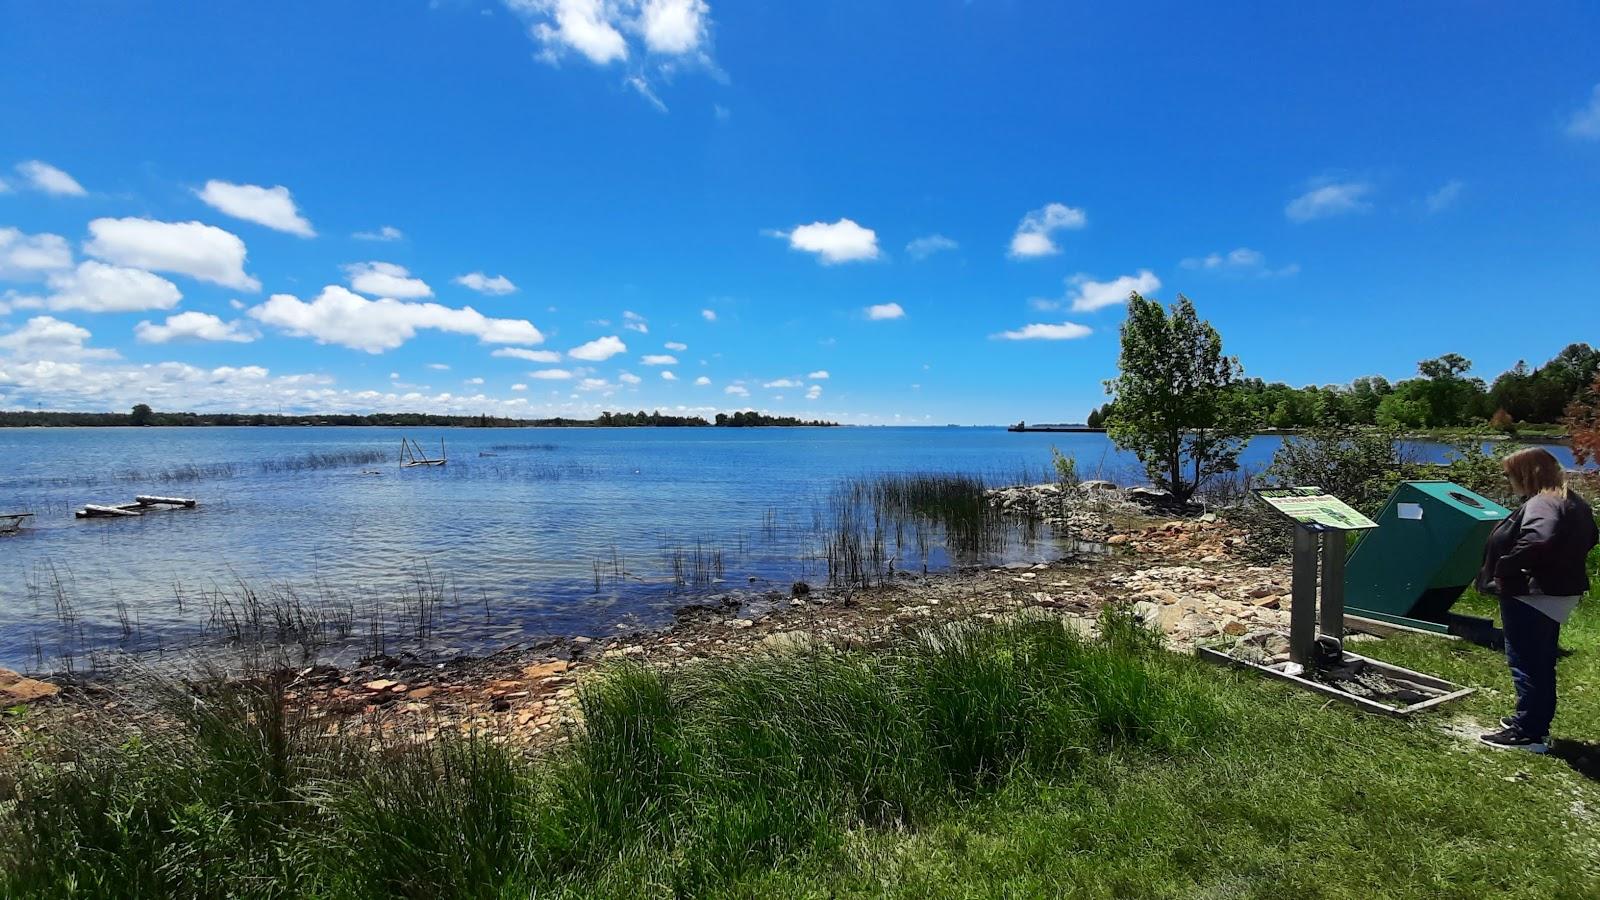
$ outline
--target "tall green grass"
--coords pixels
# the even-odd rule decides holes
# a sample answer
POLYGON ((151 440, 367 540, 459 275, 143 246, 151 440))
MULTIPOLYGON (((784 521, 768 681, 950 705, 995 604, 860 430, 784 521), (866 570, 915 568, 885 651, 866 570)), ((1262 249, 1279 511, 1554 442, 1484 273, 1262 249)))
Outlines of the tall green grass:
POLYGON ((330 735, 283 700, 285 685, 270 678, 200 696, 174 696, 172 726, 133 733, 56 732, 0 767, 0 894, 6 896, 249 897, 452 897, 697 893, 870 831, 918 829, 1017 777, 1049 778, 1128 745, 1157 756, 1190 751, 1222 727, 1215 682, 1191 662, 1154 651, 1152 639, 1124 615, 1109 614, 1098 638, 1081 637, 1054 618, 943 626, 872 654, 814 647, 665 670, 621 664, 589 680, 580 692, 584 724, 564 747, 532 760, 482 737, 443 737, 423 742, 330 735))

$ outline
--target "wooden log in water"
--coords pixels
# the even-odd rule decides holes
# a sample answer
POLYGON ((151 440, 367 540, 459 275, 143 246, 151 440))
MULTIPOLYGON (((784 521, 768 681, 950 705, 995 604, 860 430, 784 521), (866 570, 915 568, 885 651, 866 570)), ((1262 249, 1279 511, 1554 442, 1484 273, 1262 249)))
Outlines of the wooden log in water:
POLYGON ((135 510, 114 506, 87 504, 75 513, 76 518, 107 517, 138 517, 142 514, 135 510))
POLYGON ((136 503, 143 506, 155 506, 159 505, 170 506, 180 506, 193 509, 197 504, 196 499, 180 498, 173 498, 145 495, 139 495, 135 497, 136 503))

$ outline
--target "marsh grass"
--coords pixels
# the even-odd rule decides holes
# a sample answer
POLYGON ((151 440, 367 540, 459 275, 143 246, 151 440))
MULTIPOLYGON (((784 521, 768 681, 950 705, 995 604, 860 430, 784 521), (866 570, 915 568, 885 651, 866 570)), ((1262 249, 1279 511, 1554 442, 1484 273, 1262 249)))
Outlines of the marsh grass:
POLYGON ((1187 663, 1119 638, 1132 624, 1109 621, 1103 638, 1081 638, 1056 619, 945 627, 871 654, 817 647, 665 670, 618 664, 582 686, 583 725, 563 748, 531 761, 481 736, 411 740, 329 733, 284 698, 294 683, 286 674, 187 691, 164 685, 169 724, 128 731, 106 723, 35 739, 0 767, 0 891, 8 896, 464 897, 677 892, 693 896, 803 854, 840 849, 855 829, 894 832, 923 827, 1017 778, 1068 774, 1089 758, 1135 745, 1157 754, 1188 752, 1220 733, 1213 689, 1187 663))

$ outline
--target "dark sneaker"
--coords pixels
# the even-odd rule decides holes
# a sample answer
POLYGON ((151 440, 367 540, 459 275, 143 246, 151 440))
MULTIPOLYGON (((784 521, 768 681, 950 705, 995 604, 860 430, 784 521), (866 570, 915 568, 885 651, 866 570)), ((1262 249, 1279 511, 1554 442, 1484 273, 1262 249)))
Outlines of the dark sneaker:
POLYGON ((1511 716, 1500 717, 1498 721, 1502 729, 1510 729, 1515 727, 1515 719, 1511 716))
POLYGON ((1479 739, 1481 743, 1496 749, 1518 749, 1539 754, 1547 753, 1548 748, 1544 739, 1528 736, 1515 727, 1507 727, 1500 731, 1484 734, 1479 739))

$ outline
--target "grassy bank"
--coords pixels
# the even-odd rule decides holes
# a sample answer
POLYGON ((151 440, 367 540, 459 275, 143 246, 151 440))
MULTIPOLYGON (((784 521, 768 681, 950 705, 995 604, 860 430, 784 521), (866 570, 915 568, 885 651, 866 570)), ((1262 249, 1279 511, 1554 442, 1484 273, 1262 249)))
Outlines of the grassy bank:
MULTIPOLYGON (((1481 750, 1441 729, 1442 716, 1411 724, 1368 717, 1278 685, 1154 650, 1150 635, 1113 616, 1103 638, 1083 639, 1053 619, 945 628, 870 654, 809 647, 666 673, 623 665, 584 687, 585 731, 552 757, 526 761, 486 740, 379 741, 325 735, 294 717, 271 684, 175 702, 172 728, 113 740, 105 730, 38 740, 0 776, 0 896, 512 897, 541 896, 1458 896, 1593 896, 1600 887, 1595 855, 1600 791, 1562 760, 1481 750)), ((1507 681, 1494 653, 1420 639, 1362 647, 1490 688, 1507 681)), ((1600 739, 1581 682, 1593 683, 1600 617, 1576 619, 1562 673, 1569 700, 1557 728, 1577 739, 1600 739)), ((1504 711, 1507 690, 1475 697, 1468 709, 1486 716, 1504 711)))

